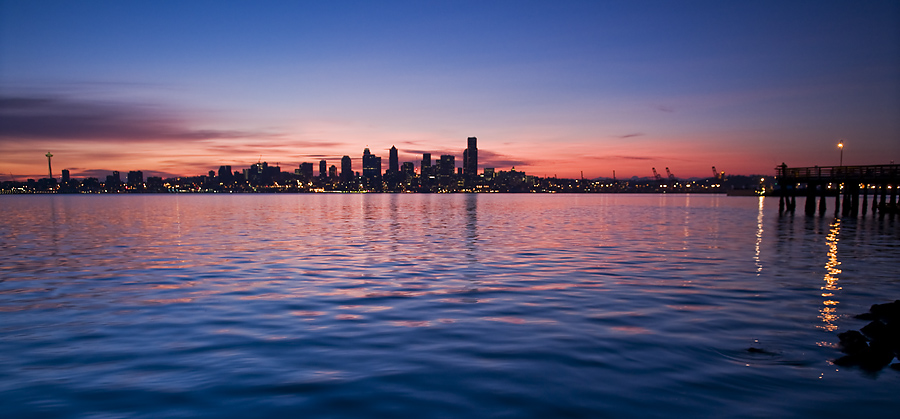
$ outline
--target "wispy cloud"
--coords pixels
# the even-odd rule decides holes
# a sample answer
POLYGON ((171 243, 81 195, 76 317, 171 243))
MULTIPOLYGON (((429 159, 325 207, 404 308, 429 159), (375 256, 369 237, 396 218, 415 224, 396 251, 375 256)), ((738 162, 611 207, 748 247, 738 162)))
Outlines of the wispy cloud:
POLYGON ((534 160, 526 160, 486 150, 478 149, 478 162, 480 167, 493 167, 500 168, 516 166, 529 166, 537 164, 538 162, 534 160))
POLYGON ((642 133, 630 133, 632 134, 628 134, 617 137, 621 139, 622 139, 641 136, 645 135, 642 133))
MULTIPOLYGON (((86 178, 91 177, 99 179, 103 182, 106 178, 106 176, 113 174, 113 170, 101 169, 92 169, 70 168, 70 175, 74 178, 86 178)), ((177 177, 179 176, 168 172, 151 170, 143 170, 142 172, 145 182, 148 177, 157 176, 163 179, 177 177)), ((127 172, 120 171, 120 179, 124 181, 127 177, 127 172)))
POLYGON ((448 155, 461 156, 462 152, 461 150, 435 149, 428 150, 426 149, 398 149, 399 154, 400 153, 418 155, 420 156, 425 153, 430 153, 432 156, 432 158, 437 158, 441 155, 448 155))
POLYGON ((621 160, 644 161, 672 161, 683 162, 692 161, 691 159, 675 156, 668 156, 662 157, 658 155, 640 156, 642 155, 625 155, 620 154, 616 155, 590 156, 585 156, 585 158, 596 160, 621 160))
POLYGON ((611 159, 633 160, 643 160, 641 161, 649 160, 653 160, 657 159, 655 157, 637 156, 625 156, 619 155, 617 156, 609 156, 606 158, 611 159))
POLYGON ((59 96, 23 96, 0 96, 0 143, 12 142, 31 139, 92 141, 99 142, 169 141, 174 142, 267 137, 279 136, 270 132, 253 131, 193 129, 188 121, 169 110, 151 104, 77 99, 59 96))
POLYGON ((657 105, 653 107, 655 109, 662 112, 672 113, 676 110, 672 107, 664 105, 657 105))
MULTIPOLYGON (((528 166, 538 163, 534 160, 527 160, 494 152, 484 149, 478 149, 478 162, 480 167, 492 167, 501 168, 515 166, 528 166)), ((403 149, 399 151, 402 161, 404 156, 407 160, 411 157, 419 159, 423 153, 431 153, 433 161, 439 159, 441 155, 455 155, 457 166, 462 166, 462 150, 432 149, 433 150, 420 149, 403 149)))
POLYGON ((343 143, 322 141, 302 141, 285 139, 276 145, 264 144, 247 144, 233 145, 211 144, 205 147, 205 149, 217 154, 244 155, 251 155, 261 154, 265 156, 276 156, 315 157, 328 157, 333 155, 319 154, 297 153, 297 149, 317 149, 329 148, 343 145, 343 143))
POLYGON ((658 160, 658 157, 652 156, 646 156, 624 155, 605 155, 603 156, 599 156, 587 157, 596 160, 630 160, 643 161, 658 160))

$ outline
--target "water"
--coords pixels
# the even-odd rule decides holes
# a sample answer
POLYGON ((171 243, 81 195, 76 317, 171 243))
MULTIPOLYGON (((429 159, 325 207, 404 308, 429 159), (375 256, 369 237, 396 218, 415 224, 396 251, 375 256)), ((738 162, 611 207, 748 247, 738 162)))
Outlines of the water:
POLYGON ((446 417, 654 417, 691 416, 772 417, 884 415, 900 410, 900 373, 888 368, 876 374, 829 363, 838 356, 836 333, 865 325, 852 317, 874 304, 900 299, 900 225, 891 219, 778 216, 777 201, 749 197, 646 195, 316 195, 273 195, 2 196, 0 204, 0 405, 5 417, 446 417))

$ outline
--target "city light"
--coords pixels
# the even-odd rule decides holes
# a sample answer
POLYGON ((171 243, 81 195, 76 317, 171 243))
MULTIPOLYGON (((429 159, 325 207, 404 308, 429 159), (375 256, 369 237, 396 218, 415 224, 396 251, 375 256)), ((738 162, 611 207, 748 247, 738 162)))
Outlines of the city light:
MULTIPOLYGON (((471 193, 475 192, 508 193, 725 193, 718 172, 711 179, 678 179, 666 168, 668 177, 663 179, 654 171, 655 179, 646 178, 627 181, 613 179, 573 179, 533 176, 512 167, 507 171, 489 167, 479 168, 477 137, 468 137, 461 161, 451 154, 446 154, 432 160, 431 153, 423 153, 420 167, 416 168, 414 162, 404 162, 401 167, 394 146, 388 162, 388 170, 383 170, 381 157, 375 155, 368 146, 362 153, 362 171, 354 171, 352 158, 347 156, 342 157, 340 173, 334 164, 326 173, 326 160, 320 160, 317 174, 313 162, 303 162, 298 167, 285 170, 278 163, 272 165, 260 160, 241 170, 232 170, 231 165, 223 165, 202 175, 164 179, 159 176, 145 176, 142 170, 129 171, 124 178, 115 170, 103 180, 95 177, 71 178, 67 169, 62 179, 53 178, 52 174, 47 178, 25 182, 0 182, 0 193, 274 193, 279 192, 298 193, 346 192, 369 193, 471 193)), ((731 183, 732 188, 739 183, 750 190, 753 185, 743 185, 757 178, 748 176, 742 180, 731 183)))

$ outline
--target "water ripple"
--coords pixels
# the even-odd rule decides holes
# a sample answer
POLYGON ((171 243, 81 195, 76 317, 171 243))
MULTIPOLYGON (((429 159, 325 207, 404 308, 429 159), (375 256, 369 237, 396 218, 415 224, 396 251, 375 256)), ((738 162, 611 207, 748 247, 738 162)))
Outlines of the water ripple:
POLYGON ((899 298, 900 233, 895 221, 863 218, 852 220, 786 218, 764 199, 711 196, 523 195, 257 195, 249 196, 3 196, 0 267, 0 396, 9 417, 380 416, 451 417, 721 416, 828 416, 864 413, 879 414, 900 408, 892 391, 900 382, 900 374, 869 377, 827 363, 836 356, 834 333, 859 326, 848 314, 865 312, 872 303, 899 298))

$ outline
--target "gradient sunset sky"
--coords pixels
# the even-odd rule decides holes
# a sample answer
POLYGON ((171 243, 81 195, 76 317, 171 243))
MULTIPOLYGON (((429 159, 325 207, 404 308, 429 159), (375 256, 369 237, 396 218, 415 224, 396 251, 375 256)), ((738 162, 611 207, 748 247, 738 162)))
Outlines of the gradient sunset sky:
POLYGON ((363 147, 384 158, 392 144, 400 150, 400 161, 420 161, 422 152, 455 155, 460 165, 467 136, 478 136, 480 167, 521 170, 539 176, 579 177, 650 176, 651 167, 669 167, 677 177, 711 176, 711 165, 730 174, 773 174, 775 165, 806 166, 839 164, 838 140, 845 140, 844 164, 884 164, 900 160, 900 3, 896 1, 234 1, 91 1, 0 0, 0 180, 47 177, 46 152, 53 152, 53 170, 70 169, 74 177, 103 177, 113 171, 143 170, 146 176, 200 175, 226 164, 238 171, 261 159, 291 171, 304 161, 339 165, 340 156, 351 155, 355 170, 360 170, 363 147))

